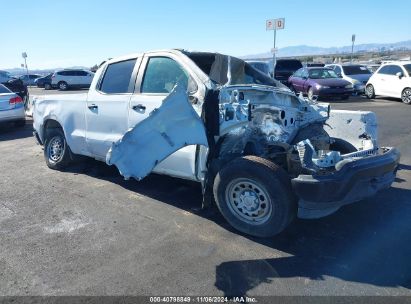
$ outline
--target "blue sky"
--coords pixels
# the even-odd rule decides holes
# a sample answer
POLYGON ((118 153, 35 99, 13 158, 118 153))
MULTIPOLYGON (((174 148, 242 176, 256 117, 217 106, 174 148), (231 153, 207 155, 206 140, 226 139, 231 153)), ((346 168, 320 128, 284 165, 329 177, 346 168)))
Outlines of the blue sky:
POLYGON ((230 1, 218 0, 199 1, 189 0, 148 1, 126 0, 21 0, 17 1, 2 1, 0 8, 3 33, 0 50, 0 69, 18 67, 22 64, 21 51, 27 51, 29 68, 52 68, 79 65, 90 66, 107 58, 135 52, 155 49, 176 48, 216 51, 237 56, 266 52, 272 47, 272 32, 265 31, 265 19, 281 17, 286 18, 285 29, 278 32, 277 46, 309 45, 326 47, 350 45, 353 32, 357 35, 356 43, 388 43, 411 39, 411 21, 410 12, 411 4, 409 0, 373 1, 369 0, 357 1, 350 0, 338 1, 313 0, 309 1, 295 0, 230 1), (9 25, 5 33, 5 25, 9 25))

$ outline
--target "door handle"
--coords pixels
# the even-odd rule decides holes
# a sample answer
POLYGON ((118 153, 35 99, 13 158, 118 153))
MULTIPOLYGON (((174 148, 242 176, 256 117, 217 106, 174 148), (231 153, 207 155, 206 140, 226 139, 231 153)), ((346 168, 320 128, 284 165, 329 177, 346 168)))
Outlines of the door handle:
POLYGON ((146 107, 144 105, 140 104, 132 106, 132 109, 136 111, 139 111, 146 110, 146 107))
POLYGON ((91 111, 92 110, 98 109, 98 106, 95 104, 90 104, 92 105, 88 105, 88 107, 91 111))

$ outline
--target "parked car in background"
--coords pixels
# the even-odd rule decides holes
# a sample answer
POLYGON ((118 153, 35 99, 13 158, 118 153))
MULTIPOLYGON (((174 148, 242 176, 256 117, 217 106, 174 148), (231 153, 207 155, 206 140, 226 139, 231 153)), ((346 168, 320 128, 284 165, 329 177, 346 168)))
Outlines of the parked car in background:
POLYGON ((357 64, 333 64, 329 65, 326 65, 326 67, 332 68, 338 76, 348 81, 352 84, 354 88, 354 92, 357 94, 364 94, 365 89, 365 85, 369 79, 371 77, 372 73, 366 66, 357 64))
POLYGON ((29 95, 27 87, 20 79, 16 78, 11 78, 11 79, 4 83, 2 84, 6 87, 13 92, 19 95, 23 100, 26 103, 28 100, 29 95))
POLYGON ((288 85, 288 80, 291 75, 296 71, 303 67, 302 62, 296 59, 277 59, 274 70, 273 75, 274 78, 282 83, 286 85, 288 85))
POLYGON ((33 74, 28 74, 26 75, 22 75, 18 77, 21 81, 22 80, 24 85, 29 86, 34 86, 35 84, 35 80, 42 77, 41 75, 33 74))
POLYGON ((40 88, 46 88, 44 89, 48 90, 52 88, 51 84, 51 80, 53 73, 51 73, 46 76, 38 78, 35 80, 35 84, 40 88))
POLYGON ((367 97, 371 99, 378 95, 399 98, 406 104, 411 104, 411 61, 409 62, 401 62, 384 64, 371 76, 366 85, 365 93, 367 97))
POLYGON ((66 90, 70 88, 89 88, 94 76, 94 73, 90 71, 79 69, 68 69, 60 71, 54 73, 51 78, 52 79, 51 84, 53 88, 57 88, 61 90, 66 90))
POLYGON ((319 98, 329 97, 334 98, 348 99, 353 92, 353 85, 349 82, 341 78, 330 68, 312 67, 310 68, 302 68, 296 71, 289 79, 289 86, 293 91, 297 93, 301 92, 307 95, 310 100, 314 100, 315 96, 319 98))
POLYGON ((246 60, 246 62, 252 66, 252 67, 270 77, 271 77, 270 72, 270 68, 268 63, 263 61, 258 61, 246 60))
POLYGON ((0 84, 0 123, 10 122, 14 122, 18 126, 25 126, 25 112, 23 100, 19 95, 13 92, 4 85, 0 84))
POLYGON ((13 78, 10 73, 6 71, 0 70, 0 84, 3 83, 5 83, 10 80, 13 79, 13 78))

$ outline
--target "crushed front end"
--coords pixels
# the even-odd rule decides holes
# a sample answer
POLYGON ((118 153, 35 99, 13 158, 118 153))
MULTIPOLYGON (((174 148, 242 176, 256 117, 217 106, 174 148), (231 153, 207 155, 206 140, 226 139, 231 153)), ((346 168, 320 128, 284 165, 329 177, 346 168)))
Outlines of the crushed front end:
POLYGON ((377 137, 377 123, 375 114, 371 112, 355 111, 331 111, 328 104, 312 102, 297 96, 285 89, 251 85, 247 86, 231 85, 221 88, 219 95, 220 131, 218 158, 222 164, 241 155, 254 155, 269 159, 284 169, 290 177, 293 190, 298 201, 298 218, 318 218, 331 214, 344 205, 358 201, 373 195, 378 191, 389 187, 394 180, 400 157, 399 152, 394 148, 379 147, 377 137))

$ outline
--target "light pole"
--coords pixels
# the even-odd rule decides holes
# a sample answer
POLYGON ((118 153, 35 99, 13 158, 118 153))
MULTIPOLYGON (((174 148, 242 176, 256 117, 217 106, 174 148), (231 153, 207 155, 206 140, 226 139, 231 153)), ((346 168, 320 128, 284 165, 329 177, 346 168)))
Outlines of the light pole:
POLYGON ((28 70, 26 58, 27 58, 27 54, 28 53, 24 52, 23 51, 22 56, 24 59, 26 71, 27 78, 28 76, 28 70))
POLYGON ((352 63, 353 57, 353 53, 354 45, 356 36, 354 33, 352 36, 352 43, 351 58, 350 63, 352 63))
POLYGON ((284 29, 285 19, 283 18, 280 18, 276 19, 272 19, 266 20, 266 30, 272 30, 274 31, 273 36, 273 49, 271 50, 273 54, 273 74, 274 72, 276 61, 276 51, 277 53, 276 44, 276 33, 277 29, 284 29))

